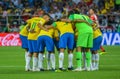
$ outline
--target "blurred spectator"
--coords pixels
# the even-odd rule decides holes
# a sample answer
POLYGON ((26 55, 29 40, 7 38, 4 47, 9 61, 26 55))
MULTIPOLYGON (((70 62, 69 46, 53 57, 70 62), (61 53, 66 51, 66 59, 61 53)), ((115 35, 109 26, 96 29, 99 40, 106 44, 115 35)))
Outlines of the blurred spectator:
POLYGON ((113 26, 112 25, 108 25, 105 29, 106 29, 106 32, 114 32, 115 30, 113 26))
POLYGON ((28 0, 30 8, 31 7, 35 6, 34 5, 34 0, 28 0))
POLYGON ((56 13, 51 10, 49 14, 54 20, 55 18, 56 15, 54 14, 56 13))
POLYGON ((80 0, 72 0, 72 1, 77 4, 82 1, 80 0))
POLYGON ((3 13, 2 17, 5 18, 7 15, 7 10, 4 10, 3 13))
POLYGON ((93 0, 93 4, 94 2, 97 6, 99 1, 100 0, 93 0))
POLYGON ((99 17, 99 22, 100 26, 104 27, 108 25, 108 20, 106 16, 102 15, 100 16, 99 17))
POLYGON ((100 10, 100 14, 107 14, 107 11, 105 7, 102 7, 100 10))
POLYGON ((1 5, 0 8, 0 14, 4 13, 3 12, 1 5))
POLYGON ((43 5, 42 3, 42 8, 45 12, 49 12, 50 10, 49 6, 45 3, 43 5))
POLYGON ((10 32, 19 32, 19 28, 17 24, 17 22, 12 22, 14 23, 9 25, 10 29, 10 32))
POLYGON ((93 2, 93 0, 84 0, 84 1, 89 7, 93 2))
POLYGON ((60 19, 62 17, 62 13, 58 8, 55 14, 56 18, 56 19, 60 19))
POLYGON ((17 25, 14 25, 12 28, 12 32, 19 32, 19 27, 18 29, 17 25))
POLYGON ((2 23, 0 21, 0 32, 3 32, 2 23))
POLYGON ((19 8, 19 1, 17 0, 11 0, 15 7, 19 8))

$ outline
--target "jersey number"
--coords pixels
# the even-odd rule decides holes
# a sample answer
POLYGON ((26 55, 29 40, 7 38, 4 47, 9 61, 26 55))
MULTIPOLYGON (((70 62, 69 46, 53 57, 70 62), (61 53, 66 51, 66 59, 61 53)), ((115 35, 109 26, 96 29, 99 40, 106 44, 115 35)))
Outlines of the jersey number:
POLYGON ((33 22, 32 27, 32 29, 34 29, 37 23, 35 22, 33 22))

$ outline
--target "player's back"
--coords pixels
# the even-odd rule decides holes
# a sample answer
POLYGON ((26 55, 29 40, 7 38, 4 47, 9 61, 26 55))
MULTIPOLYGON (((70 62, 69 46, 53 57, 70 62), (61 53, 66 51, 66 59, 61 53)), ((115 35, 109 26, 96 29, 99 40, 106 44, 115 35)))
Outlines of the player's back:
POLYGON ((56 22, 55 22, 57 26, 57 28, 60 32, 61 35, 65 33, 74 33, 72 26, 72 25, 73 24, 64 22, 58 21, 56 22))
MULTIPOLYGON (((89 32, 93 33, 92 28, 92 26, 90 26, 86 23, 82 22, 79 22, 75 24, 75 25, 78 30, 78 32, 83 33, 91 33, 89 32)), ((90 19, 85 16, 86 15, 77 14, 73 14, 73 20, 78 20, 76 19, 84 20, 91 24, 90 19)))
POLYGON ((54 29, 53 28, 49 29, 47 30, 49 31, 41 30, 40 31, 38 36, 44 36, 42 35, 48 36, 52 38, 53 38, 54 29))
POLYGON ((34 33, 29 32, 28 37, 28 39, 36 40, 40 31, 40 29, 38 25, 39 22, 42 26, 45 22, 46 21, 42 18, 38 17, 35 17, 31 19, 30 26, 30 30, 34 30, 34 33))

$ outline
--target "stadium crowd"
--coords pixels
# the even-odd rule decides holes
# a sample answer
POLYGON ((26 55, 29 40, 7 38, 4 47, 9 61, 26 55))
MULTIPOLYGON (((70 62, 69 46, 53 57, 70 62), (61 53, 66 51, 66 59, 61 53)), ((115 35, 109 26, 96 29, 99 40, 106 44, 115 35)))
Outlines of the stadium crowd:
MULTIPOLYGON (((75 8, 79 10, 80 10, 80 12, 84 14, 88 14, 89 7, 90 8, 94 8, 96 11, 97 15, 99 15, 100 16, 99 21, 101 25, 105 25, 109 26, 107 28, 113 29, 115 32, 119 32, 120 24, 119 26, 120 18, 119 20, 120 14, 119 10, 120 8, 120 1, 118 0, 1 0, 0 3, 0 32, 17 32, 19 31, 19 27, 21 23, 22 23, 31 17, 37 10, 41 9, 40 13, 42 14, 44 11, 50 14, 51 17, 55 19, 59 19, 62 15, 67 15, 70 10, 75 8), (8 17, 7 19, 5 18, 8 17), (116 24, 117 22, 117 26, 116 24)), ((103 29, 102 29, 103 31, 105 30, 103 29)))

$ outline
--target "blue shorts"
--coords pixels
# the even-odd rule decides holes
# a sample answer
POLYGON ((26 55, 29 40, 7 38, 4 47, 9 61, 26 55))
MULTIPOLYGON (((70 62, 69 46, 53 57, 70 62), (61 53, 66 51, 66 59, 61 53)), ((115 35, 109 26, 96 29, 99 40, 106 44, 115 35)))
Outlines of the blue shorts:
POLYGON ((76 46, 76 41, 74 41, 73 49, 74 49, 78 46, 76 46))
POLYGON ((59 41, 57 41, 57 40, 53 38, 54 44, 57 50, 59 50, 59 41))
POLYGON ((94 51, 99 50, 102 42, 102 36, 100 36, 96 38, 93 40, 93 48, 91 48, 91 52, 93 50, 94 51))
POLYGON ((30 54, 31 53, 35 53, 33 52, 38 53, 37 42, 37 40, 28 40, 28 46, 30 54))
POLYGON ((27 36, 20 35, 20 37, 22 44, 22 48, 24 49, 28 49, 28 43, 27 36))
POLYGON ((37 46, 39 50, 39 52, 44 52, 45 47, 46 45, 46 50, 49 52, 54 52, 54 43, 52 38, 48 36, 39 36, 37 42, 37 46))
POLYGON ((59 48, 64 48, 68 47, 68 49, 73 50, 74 46, 74 34, 72 33, 67 33, 63 34, 60 38, 59 44, 59 48))

